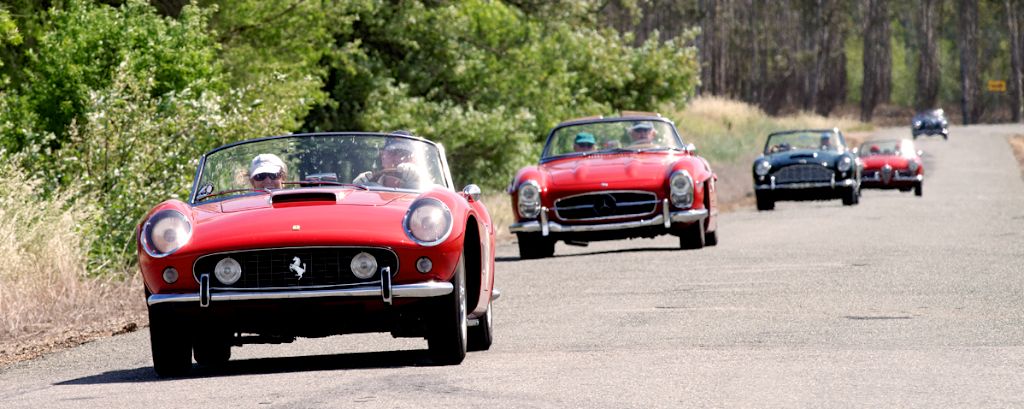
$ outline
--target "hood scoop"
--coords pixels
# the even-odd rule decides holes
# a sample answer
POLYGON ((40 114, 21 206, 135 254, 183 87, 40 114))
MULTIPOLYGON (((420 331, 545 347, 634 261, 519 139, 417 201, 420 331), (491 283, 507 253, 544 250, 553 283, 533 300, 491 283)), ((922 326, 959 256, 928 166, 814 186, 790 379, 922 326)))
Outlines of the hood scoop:
POLYGON ((314 204, 333 204, 337 203, 337 196, 335 192, 314 191, 312 192, 291 192, 274 194, 271 198, 271 203, 275 205, 291 203, 314 204))
POLYGON ((817 152, 812 152, 810 153, 796 153, 790 156, 790 157, 794 159, 807 158, 817 158, 818 155, 817 152))

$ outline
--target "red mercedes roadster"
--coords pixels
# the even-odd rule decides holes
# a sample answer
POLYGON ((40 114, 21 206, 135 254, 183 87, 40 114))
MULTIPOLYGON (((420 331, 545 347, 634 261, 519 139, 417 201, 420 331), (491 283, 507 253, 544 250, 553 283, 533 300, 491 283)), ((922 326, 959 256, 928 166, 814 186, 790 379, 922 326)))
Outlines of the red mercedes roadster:
POLYGON ((924 173, 924 166, 921 156, 921 152, 916 150, 912 140, 905 139, 903 140, 881 140, 865 142, 859 149, 859 155, 864 165, 862 176, 862 184, 863 188, 896 189, 906 192, 913 190, 916 196, 922 196, 922 192, 924 173))
POLYGON ((630 112, 618 117, 592 117, 560 123, 550 132, 538 165, 522 168, 508 187, 516 220, 509 229, 518 236, 519 256, 524 259, 549 257, 553 255, 556 241, 574 245, 585 245, 591 241, 646 237, 670 234, 678 236, 681 249, 695 249, 717 244, 717 197, 715 187, 716 177, 706 160, 698 155, 693 144, 684 144, 673 123, 657 114, 630 112))
POLYGON ((468 350, 488 350, 492 341, 492 302, 500 293, 494 289, 494 228, 475 184, 456 193, 442 147, 424 139, 400 133, 322 133, 270 137, 235 143, 215 149, 200 158, 189 200, 168 200, 149 210, 136 229, 139 259, 150 317, 150 332, 154 370, 161 376, 183 375, 191 369, 193 356, 198 365, 223 365, 230 357, 231 348, 245 344, 290 342, 297 338, 368 332, 388 332, 397 337, 426 337, 431 360, 439 364, 459 364, 468 350))

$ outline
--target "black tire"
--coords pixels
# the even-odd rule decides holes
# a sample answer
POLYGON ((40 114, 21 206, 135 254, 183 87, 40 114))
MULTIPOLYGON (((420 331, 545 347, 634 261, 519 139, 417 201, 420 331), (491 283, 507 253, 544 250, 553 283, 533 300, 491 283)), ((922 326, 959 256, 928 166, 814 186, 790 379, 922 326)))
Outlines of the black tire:
POLYGON ((491 302, 489 302, 486 312, 478 318, 478 325, 469 328, 467 349, 470 351, 483 351, 487 350, 491 347, 493 340, 493 307, 491 302))
POLYGON ((196 362, 200 365, 212 367, 222 365, 230 360, 231 352, 231 341, 230 334, 208 333, 199 337, 193 341, 193 355, 196 362))
POLYGON ((679 237, 680 248, 682 249, 691 250, 700 249, 704 247, 706 243, 706 238, 704 226, 700 221, 695 223, 692 223, 683 229, 679 237))
POLYGON ((854 205, 858 203, 858 197, 857 190, 854 186, 844 190, 842 194, 842 202, 844 206, 850 206, 854 205))
POLYGON ((520 259, 537 259, 551 257, 554 253, 556 241, 549 237, 545 237, 538 233, 517 233, 519 251, 520 253, 520 259))
POLYGON ((186 375, 190 370, 192 365, 190 336, 184 331, 186 327, 173 316, 150 309, 150 334, 153 368, 159 377, 176 377, 186 375))
POLYGON ((914 194, 919 197, 923 195, 923 190, 922 192, 923 187, 923 183, 919 182, 915 184, 914 189, 914 194))
POLYGON ((429 354, 432 361, 438 365, 456 365, 461 363, 466 356, 468 334, 465 277, 465 259, 464 254, 460 256, 452 282, 453 286, 453 293, 438 298, 432 313, 430 330, 427 337, 429 354))
POLYGON ((709 232, 705 232, 705 246, 716 246, 718 243, 717 230, 709 232))
POLYGON ((944 140, 948 140, 948 134, 943 134, 943 138, 944 140))
POLYGON ((755 193, 756 198, 757 208, 760 211, 769 211, 774 209, 775 205, 774 201, 768 194, 764 193, 755 193))

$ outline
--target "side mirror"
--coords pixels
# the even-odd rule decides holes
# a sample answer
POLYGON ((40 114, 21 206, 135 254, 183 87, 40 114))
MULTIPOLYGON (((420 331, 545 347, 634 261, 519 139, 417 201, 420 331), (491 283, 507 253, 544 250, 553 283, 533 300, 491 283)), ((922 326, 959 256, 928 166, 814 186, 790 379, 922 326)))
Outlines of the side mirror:
POLYGON ((689 143, 685 145, 684 150, 692 154, 696 154, 697 150, 696 146, 692 143, 689 143))
POLYGON ((480 187, 474 184, 470 184, 465 186, 462 193, 466 200, 470 202, 479 201, 482 193, 480 187))

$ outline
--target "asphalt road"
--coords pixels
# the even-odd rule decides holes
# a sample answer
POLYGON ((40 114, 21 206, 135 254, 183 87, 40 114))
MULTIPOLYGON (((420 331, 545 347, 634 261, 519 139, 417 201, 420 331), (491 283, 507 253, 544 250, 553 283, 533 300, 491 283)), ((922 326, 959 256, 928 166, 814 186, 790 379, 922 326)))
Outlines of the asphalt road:
MULTIPOLYGON (((719 246, 697 251, 680 251, 674 238, 596 243, 586 248, 558 245, 555 259, 519 261, 513 245, 499 248, 496 281, 504 294, 496 304, 496 341, 491 351, 471 353, 460 367, 433 367, 425 357, 426 341, 379 334, 309 339, 286 345, 247 346, 233 350, 234 358, 222 371, 197 369, 189 379, 158 380, 150 367, 148 330, 110 338, 11 367, 0 372, 0 408, 230 407, 834 407, 1024 407, 1024 184, 1005 137, 1024 133, 1023 126, 953 127, 951 140, 921 139, 927 171, 923 198, 896 191, 865 191, 859 206, 845 208, 838 202, 780 202, 773 213, 743 209, 722 215, 719 246)), ((907 136, 907 128, 879 131, 880 136, 907 136)))

